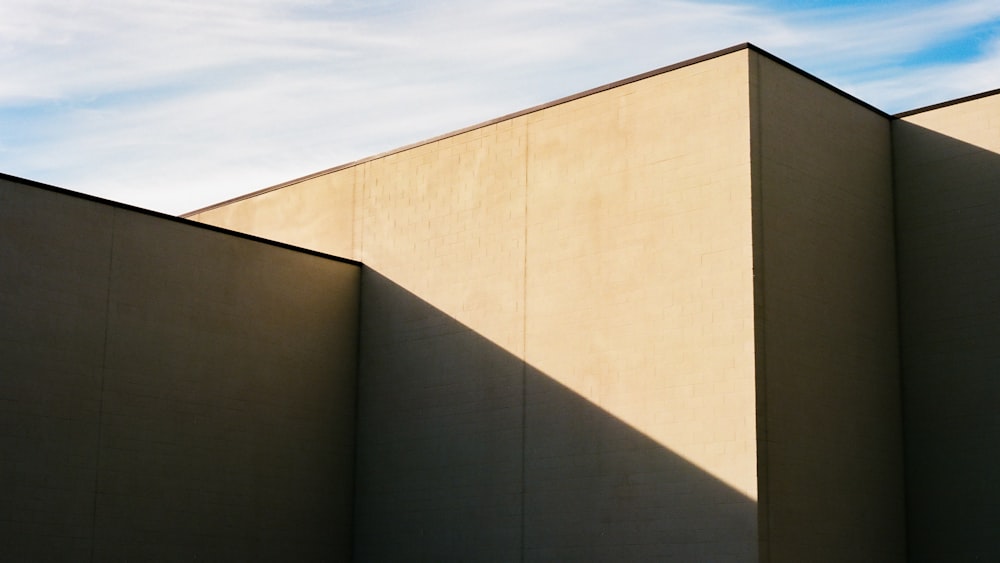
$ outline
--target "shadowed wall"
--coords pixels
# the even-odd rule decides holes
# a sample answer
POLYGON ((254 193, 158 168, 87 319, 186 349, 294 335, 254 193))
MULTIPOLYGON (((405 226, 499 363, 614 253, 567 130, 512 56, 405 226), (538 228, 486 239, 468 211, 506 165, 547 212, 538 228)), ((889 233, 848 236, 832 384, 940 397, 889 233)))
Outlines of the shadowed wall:
POLYGON ((705 473, 753 503, 757 500, 748 50, 735 49, 683 66, 355 164, 193 215, 193 219, 329 252, 344 252, 468 330, 457 334, 436 323, 398 325, 381 321, 369 304, 375 283, 365 275, 359 429, 357 551, 404 558, 408 553, 434 553, 450 544, 465 558, 575 558, 622 550, 641 558, 705 556, 757 560, 756 519, 745 512, 689 535, 670 533, 670 525, 716 506, 700 489, 705 473), (701 471, 646 470, 647 456, 608 448, 593 450, 584 440, 586 429, 603 432, 591 413, 603 411, 657 445, 701 471), (629 496, 654 498, 646 509, 601 510, 629 496), (542 381, 554 381, 572 398, 561 411, 542 381), (461 343, 491 341, 504 359, 487 347, 461 343), (620 496, 611 484, 618 479, 624 489, 620 496), (454 510, 457 502, 475 511, 454 510), (478 447, 450 447, 479 441, 478 447))
MULTIPOLYGON (((740 493, 752 504, 757 498, 748 76, 747 49, 733 49, 687 65, 338 169, 255 196, 192 215, 194 219, 324 251, 345 252, 467 329, 464 336, 417 324, 398 334, 372 317, 373 287, 365 276, 362 350, 357 553, 393 548, 396 557, 433 550, 456 529, 464 530, 464 557, 490 559, 496 550, 523 549, 525 557, 576 558, 589 549, 629 549, 638 557, 693 556, 692 545, 702 545, 703 554, 734 553, 741 560, 756 560, 754 521, 683 538, 656 530, 702 509, 702 498, 684 494, 698 473, 680 472, 672 485, 650 477, 631 486, 634 495, 676 491, 672 502, 653 502, 663 510, 618 514, 646 532, 609 531, 599 512, 546 496, 538 487, 566 487, 563 498, 592 499, 590 487, 627 474, 629 452, 605 453, 601 463, 578 434, 572 441, 547 440, 545 449, 530 446, 545 435, 532 432, 556 415, 540 402, 545 394, 516 362, 498 361, 482 347, 463 348, 463 339, 486 339, 508 354, 740 493), (489 447, 464 448, 451 465, 430 453, 470 433, 489 447), (392 386, 414 390, 407 399, 435 408, 409 411, 389 408, 400 400, 392 386), (456 496, 481 507, 482 513, 451 512, 456 496), (428 371, 442 380, 439 388, 424 381, 428 371), (510 496, 523 488, 538 490, 537 496, 510 496), (463 414, 452 420, 435 414, 450 410, 463 414), (421 522, 422 535, 404 522, 421 522)), ((580 410, 569 410, 558 424, 588 426, 580 410)), ((599 487, 604 503, 616 503, 612 490, 599 487)))
MULTIPOLYGON (((751 48, 718 53, 694 62, 334 170, 193 214, 196 219, 323 250, 347 250, 390 280, 551 379, 759 503, 758 553, 766 560, 898 560, 904 555, 901 431, 889 117, 751 48), (320 219, 329 209, 337 220, 325 226, 320 219)), ((543 455, 517 442, 519 426, 530 445, 535 417, 560 411, 534 410, 530 376, 518 401, 517 364, 495 368, 497 388, 466 404, 464 396, 426 397, 464 410, 470 421, 487 424, 484 436, 496 449, 462 461, 469 474, 496 479, 468 489, 497 510, 481 517, 485 530, 517 539, 517 522, 507 494, 519 483, 514 469, 493 459, 523 460, 526 491, 531 489, 532 455, 543 455)), ((570 556, 603 543, 593 510, 577 510, 569 493, 560 502, 523 502, 523 552, 570 556)), ((576 475, 581 499, 601 481, 604 465, 574 455, 552 454, 540 476, 576 475)), ((435 478, 404 480, 398 479, 426 495, 413 514, 433 514, 453 485, 435 478)), ((393 515, 390 501, 372 506, 360 495, 359 546, 393 515)), ((361 433, 368 425, 390 433, 380 401, 362 389, 361 433)), ((416 326, 398 337, 429 349, 459 337, 416 326)), ((362 377, 380 379, 390 363, 364 363, 362 377)), ((664 532, 652 529, 636 537, 618 536, 619 548, 664 532)), ((395 467, 407 449, 402 446, 375 466, 395 467)), ((701 504, 678 493, 678 506, 696 513, 701 504)), ((443 422, 421 439, 453 431, 443 422)), ((560 424, 586 424, 582 414, 560 424)), ((410 548, 429 544, 414 534, 410 548)), ((413 420, 396 428, 408 437, 413 420)), ((367 465, 364 437, 359 469, 367 465)))
POLYGON ((356 266, 4 179, 0 185, 0 350, 12 375, 0 380, 1 547, 19 559, 139 558, 282 559, 347 558, 353 541, 356 559, 894 561, 904 557, 903 428, 909 556, 916 561, 997 559, 992 527, 1000 497, 990 469, 1000 462, 996 408, 1000 210, 1000 96, 996 92, 902 115, 896 120, 745 44, 259 192, 191 214, 195 220, 366 262, 363 275, 356 266), (354 371, 360 352, 356 457, 354 371))
POLYGON ((280 247, 32 185, 0 179, 0 474, 0 552, 7 561, 346 560, 350 555, 359 279, 359 266, 280 247))
POLYGON ((358 534, 356 561, 464 560, 507 561, 751 561, 756 559, 756 503, 694 464, 371 269, 363 269, 362 377, 359 382, 360 412, 356 523, 358 534))
POLYGON ((912 561, 984 561, 1000 559, 1000 547, 996 541, 996 523, 1000 517, 1000 487, 995 468, 1000 466, 1000 345, 1000 118, 1000 93, 906 116, 893 122, 898 228, 907 469, 909 545, 912 561))
POLYGON ((903 561, 905 554, 903 465, 898 348, 890 128, 889 118, 763 56, 753 54, 757 69, 754 96, 755 211, 760 224, 755 241, 755 276, 758 286, 758 372, 762 478, 762 518, 766 519, 770 561, 903 561))

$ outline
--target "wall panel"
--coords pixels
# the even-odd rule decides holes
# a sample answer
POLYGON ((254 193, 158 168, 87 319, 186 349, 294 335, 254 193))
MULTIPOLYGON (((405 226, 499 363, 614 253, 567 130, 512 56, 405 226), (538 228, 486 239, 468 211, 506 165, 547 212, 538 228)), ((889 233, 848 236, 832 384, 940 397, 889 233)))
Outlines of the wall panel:
POLYGON ((0 249, 2 253, 0 355, 6 364, 0 382, 2 500, 0 550, 13 560, 308 560, 350 557, 359 277, 359 266, 255 241, 41 187, 5 180, 0 186, 0 249))

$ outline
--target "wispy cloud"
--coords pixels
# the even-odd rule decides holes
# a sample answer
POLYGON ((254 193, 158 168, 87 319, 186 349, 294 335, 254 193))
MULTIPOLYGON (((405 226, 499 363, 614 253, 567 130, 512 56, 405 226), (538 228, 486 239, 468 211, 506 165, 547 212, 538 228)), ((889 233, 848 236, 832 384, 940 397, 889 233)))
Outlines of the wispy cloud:
POLYGON ((0 170, 168 212, 179 212, 736 43, 749 40, 887 110, 897 111, 1000 85, 1000 50, 997 35, 1000 5, 993 0, 885 4, 789 10, 777 4, 664 0, 484 0, 471 2, 427 1, 219 0, 214 2, 131 0, 78 1, 6 0, 0 8, 0 170), (958 39, 973 28, 984 38, 981 52, 961 61, 934 60, 934 47, 958 39))

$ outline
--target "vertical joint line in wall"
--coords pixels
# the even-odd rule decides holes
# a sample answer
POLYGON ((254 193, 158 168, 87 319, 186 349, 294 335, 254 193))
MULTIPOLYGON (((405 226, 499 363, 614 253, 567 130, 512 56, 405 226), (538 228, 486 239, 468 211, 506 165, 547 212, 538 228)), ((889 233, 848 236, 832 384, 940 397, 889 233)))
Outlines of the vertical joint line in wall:
POLYGON ((365 237, 366 200, 367 182, 367 178, 369 170, 369 163, 365 162, 358 166, 354 167, 354 178, 353 195, 354 199, 353 210, 354 215, 352 227, 353 227, 352 240, 352 251, 357 253, 354 259, 363 263, 364 253, 363 249, 365 237), (359 172, 361 176, 360 183, 360 194, 358 193, 359 172))
POLYGON ((353 168, 352 201, 353 205, 352 236, 352 245, 351 252, 355 254, 354 259, 360 262, 358 284, 357 337, 355 353, 356 357, 354 380, 354 414, 352 480, 351 487, 351 513, 349 539, 350 561, 356 561, 357 553, 359 527, 357 523, 359 511, 358 507, 360 495, 359 490, 359 477, 361 473, 360 459, 361 425, 361 393, 363 332, 364 282, 365 271, 363 245, 365 237, 364 221, 365 217, 365 192, 367 183, 368 163, 363 163, 353 168))
POLYGON ((750 84, 748 85, 750 118, 750 159, 752 279, 754 343, 755 425, 757 480, 758 530, 758 555, 762 563, 770 561, 770 522, 768 456, 767 400, 766 334, 765 303, 766 299, 765 282, 766 273, 765 256, 763 165, 762 159, 763 119, 761 108, 761 70, 760 57, 752 50, 748 50, 750 84))
POLYGON ((351 177, 352 181, 351 186, 351 233, 350 258, 357 259, 360 253, 357 247, 357 233, 359 229, 357 208, 358 200, 358 195, 357 190, 358 184, 357 179, 359 166, 354 166, 351 170, 351 177))
POLYGON ((903 338, 904 326, 902 314, 901 270, 900 249, 899 196, 896 173, 896 143, 894 122, 899 118, 888 117, 890 161, 890 199, 892 208, 893 248, 896 303, 897 374, 899 393, 899 405, 901 437, 901 461, 902 472, 901 479, 903 492, 902 497, 902 505, 904 517, 903 535, 904 561, 908 558, 910 542, 909 510, 908 506, 907 459, 905 383, 903 369, 903 338))
POLYGON ((527 371, 528 367, 527 358, 527 317, 528 248, 528 211, 529 151, 528 147, 529 139, 529 130, 526 118, 524 124, 524 177, 523 200, 522 281, 522 369, 521 386, 522 390, 521 405, 521 488, 520 541, 521 545, 520 556, 522 563, 525 559, 526 505, 526 445, 527 423, 527 371))
POLYGON ((360 455, 361 403, 362 345, 363 314, 364 300, 362 293, 364 285, 363 278, 365 274, 365 266, 358 266, 358 279, 356 333, 355 351, 354 388, 353 436, 352 453, 353 457, 350 490, 351 497, 350 518, 348 536, 348 545, 349 561, 355 561, 357 557, 356 550, 358 542, 357 538, 358 501, 359 497, 358 484, 360 472, 360 455))
POLYGON ((108 264, 103 343, 102 341, 102 356, 99 371, 99 383, 97 429, 97 445, 95 459, 95 467, 92 511, 90 562, 94 562, 95 556, 97 519, 102 441, 103 437, 103 413, 105 389, 105 378, 108 362, 108 352, 109 330, 111 319, 111 292, 113 276, 113 266, 116 219, 119 210, 111 210, 111 219, 110 238, 108 242, 108 264))

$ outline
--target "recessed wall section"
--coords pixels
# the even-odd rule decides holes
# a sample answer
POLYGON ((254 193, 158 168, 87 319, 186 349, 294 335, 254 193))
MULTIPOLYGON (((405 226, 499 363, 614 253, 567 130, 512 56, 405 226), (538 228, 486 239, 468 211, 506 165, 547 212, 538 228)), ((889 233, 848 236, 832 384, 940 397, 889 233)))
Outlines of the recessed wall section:
POLYGON ((898 221, 904 406, 906 417, 906 438, 909 536, 911 557, 914 561, 963 560, 990 560, 1000 558, 997 543, 993 540, 996 509, 1000 501, 993 468, 1000 464, 1000 417, 994 399, 1000 395, 1000 353, 997 346, 1000 335, 1000 118, 1000 94, 995 94, 905 116, 893 122, 898 221))
POLYGON ((757 233, 755 241, 758 315, 761 455, 762 468, 762 516, 771 561, 903 561, 905 554, 904 502, 900 407, 890 127, 889 118, 767 57, 753 53, 756 72, 751 104, 757 109, 754 138, 757 233))

